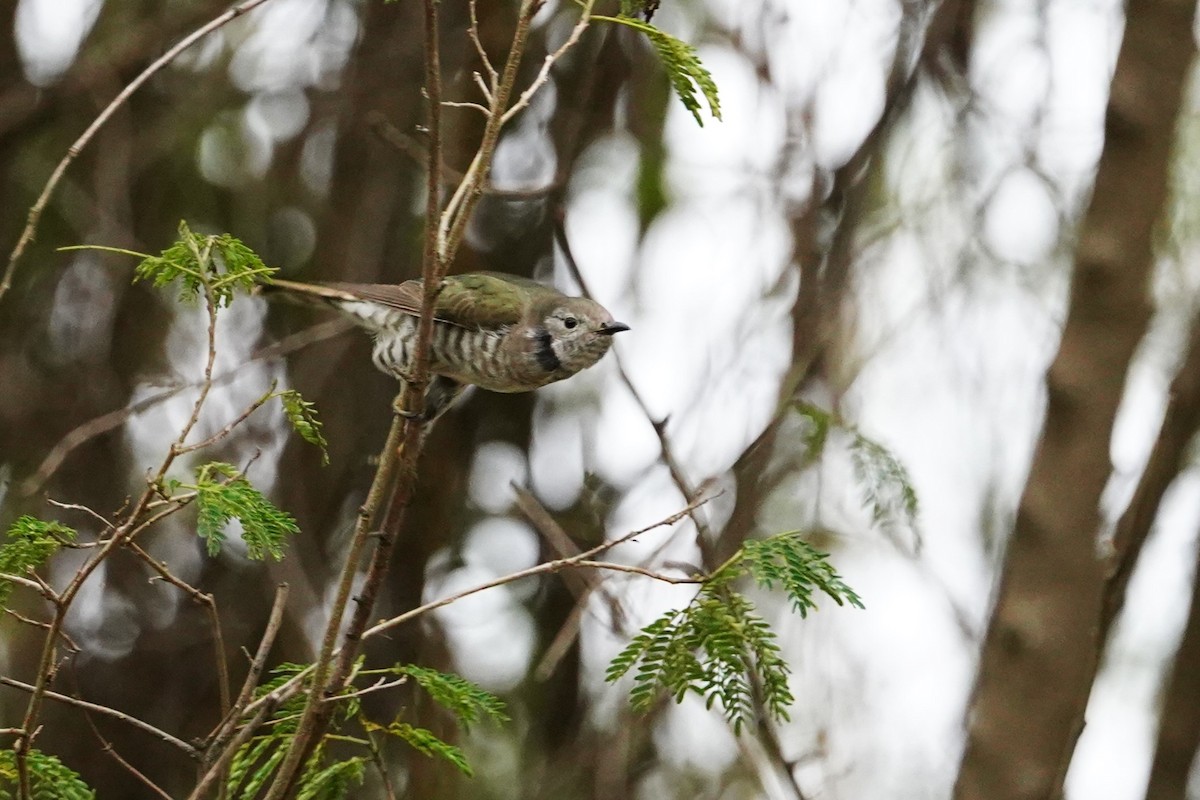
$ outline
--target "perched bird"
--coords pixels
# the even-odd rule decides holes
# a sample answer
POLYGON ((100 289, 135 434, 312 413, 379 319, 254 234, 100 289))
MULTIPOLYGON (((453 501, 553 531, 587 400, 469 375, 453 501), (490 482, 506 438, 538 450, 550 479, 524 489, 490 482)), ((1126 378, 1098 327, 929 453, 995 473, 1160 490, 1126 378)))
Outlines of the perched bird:
MULTIPOLYGON (((570 297, 532 280, 499 273, 479 272, 447 277, 436 299, 430 353, 431 382, 426 394, 424 420, 431 421, 447 409, 468 384, 505 393, 528 391, 568 377, 596 363, 610 348, 613 334, 630 329, 597 303, 587 298, 570 297)), ((416 279, 397 284, 303 283, 277 279, 266 287, 332 305, 374 335, 373 361, 380 370, 404 381, 411 368, 423 293, 422 283, 416 279)))

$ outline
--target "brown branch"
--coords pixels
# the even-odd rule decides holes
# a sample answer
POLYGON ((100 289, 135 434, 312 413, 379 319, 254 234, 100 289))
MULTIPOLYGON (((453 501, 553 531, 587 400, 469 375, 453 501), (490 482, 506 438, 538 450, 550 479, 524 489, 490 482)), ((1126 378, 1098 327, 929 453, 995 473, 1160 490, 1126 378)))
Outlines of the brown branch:
POLYGON ((160 797, 171 800, 170 795, 120 755, 112 744, 101 733, 95 721, 89 712, 85 710, 84 716, 91 730, 102 746, 102 750, 115 760, 117 764, 127 771, 137 780, 160 797))
POLYGON ((417 327, 414 358, 398 399, 399 408, 408 413, 395 417, 368 500, 360 513, 315 666, 307 701, 296 732, 264 800, 278 800, 293 793, 302 767, 328 728, 335 707, 327 701, 344 687, 359 645, 360 637, 386 574, 391 548, 397 529, 392 513, 402 514, 416 482, 416 460, 420 450, 425 388, 428 383, 434 307, 449 260, 443 258, 438 226, 441 198, 441 116, 442 88, 439 44, 438 0, 424 0, 425 92, 427 107, 426 224, 424 238, 422 307, 417 327), (394 483, 392 499, 356 601, 357 605, 335 663, 334 650, 361 556, 365 548, 384 491, 394 483))
POLYGON ((176 576, 171 572, 165 563, 154 558, 131 539, 126 541, 126 548, 158 574, 162 579, 189 595, 193 601, 205 607, 213 634, 214 659, 217 673, 220 704, 222 714, 228 714, 231 706, 229 673, 225 657, 225 648, 220 619, 213 594, 202 592, 176 576))
POLYGON ((1113 550, 1109 575, 1106 584, 1099 642, 1103 643, 1124 604, 1127 587, 1159 510, 1163 496, 1188 461, 1188 448, 1200 427, 1200 316, 1193 320, 1185 357, 1171 384, 1168 395, 1170 399, 1158 434, 1133 496, 1116 525, 1112 544, 1113 550))
MULTIPOLYGON (((168 733, 142 720, 111 708, 45 689, 43 693, 45 697, 70 705, 118 719, 155 737, 162 741, 175 747, 194 759, 199 759, 200 753, 196 748, 168 733)), ((0 683, 32 694, 38 687, 4 676, 0 676, 0 683)))
MULTIPOLYGON (((223 761, 228 764, 226 753, 235 752, 240 745, 234 746, 231 742, 238 730, 237 723, 244 717, 254 691, 265 668, 266 662, 282 624, 289 588, 288 583, 282 583, 277 586, 270 614, 262 636, 238 696, 220 724, 210 737, 203 756, 204 763, 210 768, 223 761)), ((217 770, 214 779, 225 783, 225 768, 217 770)), ((275 689, 281 699, 284 687, 275 689)))
POLYGON ((129 98, 137 89, 194 43, 208 34, 265 2, 267 0, 247 0, 226 11, 187 36, 151 64, 119 93, 68 149, 67 153, 57 165, 30 211, 27 223, 10 255, 0 286, 0 301, 10 288, 18 261, 29 243, 33 241, 40 218, 50 198, 69 165, 89 143, 98 131, 129 98))
POLYGON ((201 800, 225 772, 237 751, 245 744, 264 723, 267 718, 284 699, 283 686, 263 697, 254 717, 239 730, 214 763, 210 765, 189 796, 187 800, 201 800))
MULTIPOLYGON (((410 620, 474 594, 529 577, 555 572, 565 569, 580 566, 628 571, 624 565, 593 561, 594 557, 657 528, 671 525, 688 516, 697 508, 713 499, 714 495, 690 503, 683 509, 660 521, 617 538, 600 544, 575 556, 545 562, 523 570, 509 574, 464 590, 451 596, 430 602, 392 618, 380 622, 365 631, 361 638, 367 639, 410 620)), ((698 581, 669 579, 673 582, 694 583, 698 581)))
MULTIPOLYGON (((491 113, 485 127, 479 148, 458 188, 448 203, 437 224, 437 240, 440 259, 445 264, 452 264, 465 232, 467 223, 483 192, 501 129, 505 122, 505 111, 516 79, 517 71, 526 48, 533 17, 542 4, 542 0, 522 0, 513 40, 498 84, 491 100, 491 113)), ((436 165, 440 161, 430 161, 436 165)))
MULTIPOLYGON (((33 474, 21 484, 19 492, 26 496, 36 493, 74 450, 88 441, 119 426, 132 417, 188 389, 199 388, 201 380, 178 385, 142 399, 137 402, 84 422, 66 434, 50 451, 33 474)), ((293 334, 254 353, 249 361, 213 377, 214 386, 224 385, 239 376, 247 363, 283 356, 348 330, 353 324, 341 317, 293 334)))
POLYGON ((210 447, 227 437, 233 430, 244 422, 256 411, 276 396, 274 383, 271 390, 247 406, 241 414, 209 437, 201 441, 183 446, 178 454, 182 455, 210 447))
MULTIPOLYGON (((190 415, 177 439, 173 442, 158 469, 126 514, 124 520, 88 561, 81 565, 58 596, 53 617, 39 657, 36 678, 21 726, 25 732, 18 738, 13 747, 17 763, 19 795, 23 800, 30 797, 28 758, 34 737, 39 729, 37 720, 53 674, 57 640, 73 601, 92 573, 118 548, 146 526, 138 527, 138 521, 158 492, 158 487, 174 462, 186 438, 197 422, 212 384, 212 371, 215 358, 216 300, 210 288, 205 286, 205 299, 209 320, 208 351, 204 373, 204 382, 190 415)), ((204 252, 195 252, 197 258, 202 264, 210 255, 207 247, 204 252)), ((153 519, 178 511, 178 506, 167 510, 153 519)))

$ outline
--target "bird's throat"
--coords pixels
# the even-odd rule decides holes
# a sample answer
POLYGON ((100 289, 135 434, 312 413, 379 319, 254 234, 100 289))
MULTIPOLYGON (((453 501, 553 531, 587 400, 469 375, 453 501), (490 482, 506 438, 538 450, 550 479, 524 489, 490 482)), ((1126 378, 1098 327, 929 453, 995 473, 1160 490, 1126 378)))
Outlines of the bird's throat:
POLYGON ((562 365, 560 360, 553 347, 553 341, 551 333, 545 327, 539 326, 536 330, 534 338, 535 347, 534 354, 539 366, 549 373, 553 373, 559 370, 562 365))

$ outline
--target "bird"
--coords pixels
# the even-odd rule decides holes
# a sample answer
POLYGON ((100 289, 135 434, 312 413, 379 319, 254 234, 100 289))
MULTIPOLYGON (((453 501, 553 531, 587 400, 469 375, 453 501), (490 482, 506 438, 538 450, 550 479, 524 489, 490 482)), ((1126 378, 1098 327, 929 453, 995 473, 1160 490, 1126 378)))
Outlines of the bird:
MULTIPOLYGON (((611 348, 613 335, 631 329, 626 324, 615 321, 611 313, 592 299, 569 296, 536 281, 499 272, 475 272, 446 276, 436 297, 430 351, 430 379, 421 420, 428 424, 445 412, 470 384, 502 393, 527 392, 569 377, 597 363, 611 348)), ((373 361, 378 369, 402 381, 409 380, 423 295, 423 282, 414 279, 397 284, 305 283, 275 278, 263 288, 332 306, 374 336, 373 361)))

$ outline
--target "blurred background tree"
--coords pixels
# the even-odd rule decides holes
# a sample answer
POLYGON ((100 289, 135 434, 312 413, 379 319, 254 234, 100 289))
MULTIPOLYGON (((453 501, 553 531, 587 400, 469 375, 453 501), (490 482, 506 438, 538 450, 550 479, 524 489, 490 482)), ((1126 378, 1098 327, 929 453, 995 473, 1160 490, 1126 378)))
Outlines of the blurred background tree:
MULTIPOLYGON (((677 0, 663 4, 654 23, 698 47, 721 89, 725 120, 698 126, 676 99, 646 39, 612 26, 595 26, 501 139, 490 183, 452 272, 496 268, 579 290, 565 248, 594 296, 633 328, 598 368, 532 395, 474 394, 441 422, 425 447, 417 503, 399 547, 380 617, 556 554, 512 484, 529 491, 581 545, 664 518, 702 486, 726 492, 683 529, 624 548, 624 555, 714 566, 748 538, 800 528, 833 557, 868 609, 794 620, 764 597, 761 606, 782 627, 797 700, 792 721, 733 736, 719 716, 690 701, 634 718, 602 670, 633 630, 687 595, 654 587, 547 578, 482 595, 370 646, 377 656, 457 671, 507 698, 513 723, 462 740, 478 776, 471 781, 418 754, 394 768, 405 797, 522 798, 981 797, 1184 798, 1200 732, 1194 582, 1200 507, 1190 445, 1200 407, 1190 331, 1197 291, 1193 7, 1187 3, 958 2, 677 0), (906 466, 921 503, 920 522, 888 473, 887 451, 906 466)), ((46 497, 114 511, 174 432, 204 354, 202 317, 130 282, 128 260, 59 246, 90 242, 155 252, 172 241, 178 221, 239 236, 288 278, 396 282, 419 273, 423 201, 421 4, 314 0, 273 0, 196 45, 131 98, 68 170, 0 307, 0 521, 46 511, 46 497)), ((224 314, 215 416, 234 414, 276 380, 319 403, 332 464, 288 435, 283 419, 263 412, 223 453, 301 522, 282 565, 249 565, 234 546, 208 560, 182 520, 157 532, 149 549, 219 601, 230 655, 257 642, 278 580, 293 588, 276 659, 311 659, 337 567, 389 422, 393 383, 373 369, 365 336, 326 334, 283 358, 269 347, 325 317, 248 298, 224 314)), ((208 1, 19 0, 0 7, 0 253, 10 250, 55 162, 114 95, 168 47, 225 7, 208 1)), ((204 610, 119 558, 91 580, 69 629, 83 650, 55 684, 188 737, 212 728, 217 701, 204 610)), ((49 706, 40 745, 77 769, 102 797, 140 797, 146 790, 104 752, 76 709, 49 706)), ((116 750, 170 792, 191 785, 191 764, 141 732, 103 718, 95 723, 116 750)), ((442 3, 442 64, 448 100, 475 100, 467 3, 442 3)), ((518 86, 525 86, 574 23, 575 5, 552 1, 539 13, 518 86)), ((445 164, 451 175, 466 168, 483 126, 471 109, 447 109, 445 164)), ((496 60, 510 41, 515 3, 480 3, 481 42, 496 60)), ((29 676, 37 631, 5 624, 3 674, 29 676)), ((371 702, 410 703, 424 725, 449 735, 442 720, 415 697, 371 702)), ((52 583, 75 569, 69 553, 51 565, 52 583)), ((6 717, 18 714, 25 696, 5 689, 6 717)))

